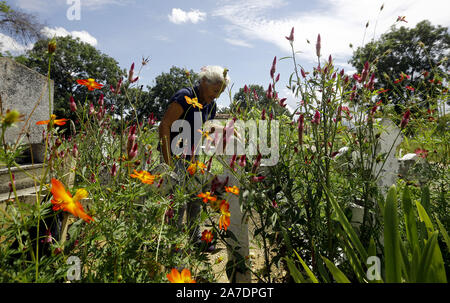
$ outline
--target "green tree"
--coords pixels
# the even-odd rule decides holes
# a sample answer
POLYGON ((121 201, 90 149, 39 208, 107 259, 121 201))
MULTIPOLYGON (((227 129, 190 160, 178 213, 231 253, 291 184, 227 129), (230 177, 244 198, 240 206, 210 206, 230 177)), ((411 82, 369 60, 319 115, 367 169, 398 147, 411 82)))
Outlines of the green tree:
MULTIPOLYGON (((116 60, 102 53, 94 47, 77 39, 69 37, 55 37, 57 47, 52 59, 50 77, 55 82, 54 101, 54 113, 58 116, 70 118, 71 114, 69 104, 70 97, 73 96, 78 104, 83 105, 88 96, 87 102, 94 102, 92 92, 90 92, 84 87, 79 85, 75 80, 80 79, 93 78, 99 83, 105 85, 101 91, 105 96, 105 105, 111 105, 114 101, 117 108, 130 106, 122 99, 125 99, 123 95, 119 96, 119 103, 113 97, 108 85, 116 86, 120 78, 126 75, 125 70, 121 70, 116 60)), ((37 41, 32 49, 28 51, 24 56, 17 58, 18 61, 42 74, 46 75, 48 71, 48 58, 47 54, 49 39, 37 41)), ((95 94, 100 95, 96 90, 95 94)))
POLYGON ((148 118, 151 113, 159 120, 162 118, 169 104, 170 98, 180 89, 186 87, 191 87, 191 85, 195 85, 198 80, 198 75, 191 70, 189 72, 189 79, 187 76, 185 69, 174 66, 173 65, 168 73, 164 72, 156 77, 154 81, 155 82, 153 86, 147 86, 149 92, 144 92, 136 103, 136 107, 139 120, 148 118))
POLYGON ((388 89, 386 102, 397 104, 404 104, 411 96, 411 90, 398 88, 408 86, 414 88, 414 96, 421 100, 429 100, 441 93, 442 87, 435 85, 444 82, 442 77, 446 77, 449 66, 448 58, 450 47, 450 36, 447 28, 440 26, 433 26, 429 21, 425 20, 417 24, 415 28, 396 27, 393 25, 390 31, 382 35, 379 40, 370 42, 354 51, 353 56, 349 61, 361 74, 365 61, 369 62, 376 76, 375 89, 388 89), (397 79, 402 79, 401 73, 408 75, 409 79, 405 76, 401 83, 395 83, 397 79))

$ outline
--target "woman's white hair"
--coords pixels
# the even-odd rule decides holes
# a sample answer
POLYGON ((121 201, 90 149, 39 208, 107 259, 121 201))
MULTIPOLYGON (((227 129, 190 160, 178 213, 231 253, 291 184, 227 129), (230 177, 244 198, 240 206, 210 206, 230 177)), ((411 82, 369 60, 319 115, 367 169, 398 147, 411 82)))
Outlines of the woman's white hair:
POLYGON ((228 69, 224 68, 220 66, 204 66, 199 73, 199 75, 200 81, 204 80, 208 82, 210 84, 216 84, 225 82, 225 86, 227 86, 228 85, 230 81, 230 77, 228 75, 228 69))

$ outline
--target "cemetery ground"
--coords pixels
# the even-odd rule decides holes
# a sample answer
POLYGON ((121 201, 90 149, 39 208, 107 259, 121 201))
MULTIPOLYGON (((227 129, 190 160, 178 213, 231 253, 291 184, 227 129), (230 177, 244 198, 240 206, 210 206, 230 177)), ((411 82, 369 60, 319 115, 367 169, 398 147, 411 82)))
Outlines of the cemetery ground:
MULTIPOLYGON (((392 89, 374 89, 376 62, 365 62, 362 72, 349 75, 334 65, 332 56, 322 58, 319 35, 316 46, 318 65, 309 73, 296 63, 292 46, 294 68, 288 85, 300 102, 293 113, 284 111, 285 100, 280 99, 275 57, 270 70, 270 85, 266 92, 269 103, 261 105, 248 88, 244 88, 245 104, 234 104, 228 116, 215 121, 215 131, 201 130, 202 146, 234 146, 232 154, 203 154, 188 162, 184 183, 172 168, 160 162, 158 124, 153 115, 140 119, 134 111, 118 114, 112 107, 121 108, 121 102, 136 102, 127 93, 129 88, 137 85, 132 72, 115 86, 97 83, 94 78, 72 80, 87 93, 85 100, 67 99, 67 117, 55 116, 53 106, 54 83, 51 79, 51 61, 55 45, 48 48, 49 75, 41 75, 8 58, 0 58, 1 135, 0 172, 0 282, 140 282, 144 283, 191 282, 399 283, 448 282, 450 252, 448 198, 449 121, 446 108, 448 100, 448 73, 437 66, 420 74, 424 86, 410 87, 411 74, 401 73, 392 80, 392 89), (180 229, 174 222, 181 207, 194 198, 202 207, 197 223, 202 235, 198 246, 190 240, 191 227, 185 220, 180 229), (396 94, 406 99, 400 104, 390 104, 388 94, 396 94), (205 250, 212 244, 216 246, 215 253, 205 250), (253 125, 257 135, 253 137, 251 130, 253 125)), ((285 37, 291 45, 293 37, 285 37)))

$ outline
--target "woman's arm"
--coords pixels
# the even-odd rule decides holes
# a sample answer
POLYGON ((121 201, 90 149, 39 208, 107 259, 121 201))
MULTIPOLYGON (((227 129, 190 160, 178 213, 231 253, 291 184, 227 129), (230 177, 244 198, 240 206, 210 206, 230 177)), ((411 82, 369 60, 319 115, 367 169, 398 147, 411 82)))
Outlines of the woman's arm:
POLYGON ((172 102, 169 106, 160 124, 159 129, 159 134, 161 146, 161 151, 163 155, 164 160, 168 165, 172 167, 173 163, 172 164, 170 145, 171 145, 170 138, 170 133, 171 127, 174 121, 178 120, 184 112, 182 106, 176 102, 172 102))

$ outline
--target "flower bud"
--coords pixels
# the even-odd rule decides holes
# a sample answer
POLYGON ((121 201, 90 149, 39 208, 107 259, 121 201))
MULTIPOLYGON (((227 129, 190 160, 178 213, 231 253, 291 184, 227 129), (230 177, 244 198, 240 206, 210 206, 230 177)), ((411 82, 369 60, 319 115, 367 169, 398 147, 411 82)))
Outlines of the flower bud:
POLYGON ((48 44, 48 52, 49 54, 53 54, 56 50, 56 41, 52 39, 48 44))
POLYGON ((317 57, 320 57, 321 43, 321 38, 319 33, 318 35, 316 45, 316 53, 317 57))
POLYGON ((285 38, 291 43, 293 43, 294 39, 294 27, 292 27, 289 37, 286 36, 285 38))
POLYGON ((72 112, 76 112, 77 110, 77 106, 75 101, 72 95, 70 98, 70 108, 72 112))

